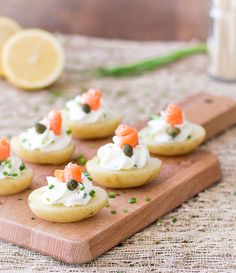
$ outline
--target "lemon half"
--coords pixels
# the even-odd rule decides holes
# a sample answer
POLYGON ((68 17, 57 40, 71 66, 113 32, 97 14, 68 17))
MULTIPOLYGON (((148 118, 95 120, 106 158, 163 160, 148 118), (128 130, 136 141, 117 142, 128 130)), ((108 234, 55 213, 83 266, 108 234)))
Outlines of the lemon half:
POLYGON ((44 88, 50 85, 58 79, 62 72, 64 67, 64 52, 58 40, 53 35, 46 31, 38 29, 26 29, 18 32, 9 38, 2 48, 2 65, 4 74, 9 81, 10 82, 20 88, 31 90, 44 88))
MULTIPOLYGON (((2 48, 4 44, 9 38, 11 36, 21 29, 20 25, 16 22, 10 18, 6 17, 0 17, 0 53, 1 55, 2 48)), ((0 76, 4 75, 3 74, 1 60, 0 63, 0 76)))

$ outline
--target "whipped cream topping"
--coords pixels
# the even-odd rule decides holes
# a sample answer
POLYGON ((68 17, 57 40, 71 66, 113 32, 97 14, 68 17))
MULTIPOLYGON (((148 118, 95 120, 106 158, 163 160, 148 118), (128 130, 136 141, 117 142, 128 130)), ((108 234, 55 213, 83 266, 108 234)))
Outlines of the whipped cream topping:
POLYGON ((68 101, 66 104, 65 111, 68 119, 72 121, 86 123, 94 123, 100 121, 106 120, 107 108, 105 103, 102 99, 101 101, 101 106, 96 110, 92 110, 88 113, 85 113, 82 109, 82 105, 83 101, 82 96, 77 96, 72 100, 68 101))
POLYGON ((4 179, 8 177, 11 178, 18 178, 23 170, 25 169, 25 165, 24 164, 21 160, 21 159, 15 156, 10 156, 5 160, 1 162, 0 167, 0 179, 4 179))
POLYGON ((66 183, 59 181, 56 177, 52 176, 48 176, 47 178, 48 186, 43 187, 46 191, 42 194, 41 199, 45 204, 52 205, 57 205, 61 204, 67 207, 69 207, 79 205, 85 205, 93 198, 95 190, 93 185, 91 181, 84 175, 86 174, 82 174, 82 183, 79 183, 79 185, 76 189, 72 190, 72 191, 68 189, 66 183))
POLYGON ((72 139, 71 132, 67 130, 63 125, 62 127, 61 134, 59 135, 55 135, 54 131, 50 130, 47 126, 47 129, 42 133, 41 134, 36 131, 35 127, 33 127, 27 130, 27 131, 20 134, 21 146, 26 149, 29 150, 34 150, 38 149, 45 152, 56 151, 61 150, 65 148, 71 143, 72 139))
POLYGON ((109 143, 99 148, 97 152, 98 163, 102 168, 112 170, 118 170, 136 168, 143 168, 146 164, 150 157, 149 152, 146 146, 140 143, 133 148, 133 155, 130 157, 126 155, 122 149, 123 148, 120 148, 118 144, 118 140, 117 136, 113 136, 113 141, 115 143, 109 143))
POLYGON ((192 123, 190 123, 184 116, 183 123, 179 125, 174 126, 180 129, 180 133, 174 137, 168 134, 167 130, 171 125, 166 122, 165 116, 165 112, 161 112, 161 116, 155 116, 155 118, 149 121, 148 124, 149 129, 147 133, 147 135, 143 135, 141 131, 141 136, 150 137, 152 137, 156 143, 180 142, 182 142, 186 140, 190 135, 191 137, 192 129, 192 123))

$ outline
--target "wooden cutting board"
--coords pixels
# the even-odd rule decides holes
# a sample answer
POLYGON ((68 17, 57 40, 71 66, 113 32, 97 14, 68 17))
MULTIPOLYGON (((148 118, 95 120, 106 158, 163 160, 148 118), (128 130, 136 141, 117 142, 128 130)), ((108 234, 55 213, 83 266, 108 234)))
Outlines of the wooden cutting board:
MULTIPOLYGON (((163 165, 160 176, 153 182, 148 185, 136 189, 114 190, 117 194, 116 198, 110 199, 110 207, 106 207, 94 217, 77 223, 52 223, 36 218, 31 212, 27 204, 27 197, 32 190, 46 184, 45 176, 52 174, 55 168, 54 166, 46 166, 32 165, 35 174, 32 188, 20 194, 0 198, 0 238, 13 243, 51 256, 69 263, 81 263, 88 262, 105 252, 120 242, 124 240, 206 188, 221 179, 221 171, 217 157, 210 152, 199 149, 189 155, 172 158, 166 158, 162 157, 163 165), (131 204, 127 202, 132 197, 137 197, 137 204, 131 204), (112 214, 111 210, 116 210, 116 214, 112 214)), ((236 102, 229 98, 212 96, 207 94, 199 94, 183 100, 180 104, 184 109, 189 120, 202 124, 207 129, 207 139, 221 132, 236 122, 236 102)), ((101 145, 109 141, 109 139, 98 141, 76 141, 77 146, 76 153, 82 153, 88 158, 96 154, 96 149, 101 145)))

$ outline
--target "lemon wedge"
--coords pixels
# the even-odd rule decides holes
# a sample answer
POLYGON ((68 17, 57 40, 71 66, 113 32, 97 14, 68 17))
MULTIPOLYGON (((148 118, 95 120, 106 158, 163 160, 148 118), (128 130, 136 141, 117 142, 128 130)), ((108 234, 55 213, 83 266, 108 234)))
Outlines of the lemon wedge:
POLYGON ((2 65, 5 77, 14 85, 20 88, 28 90, 32 90, 44 88, 50 85, 58 79, 62 72, 64 67, 64 52, 58 40, 53 35, 46 31, 38 29, 27 29, 18 32, 9 38, 3 46, 2 51, 2 65))
MULTIPOLYGON (((21 28, 19 24, 10 18, 6 17, 0 17, 0 55, 1 53, 3 44, 5 43, 8 38, 16 32, 20 30, 21 28)), ((3 74, 1 62, 0 60, 0 76, 4 75, 3 74)))

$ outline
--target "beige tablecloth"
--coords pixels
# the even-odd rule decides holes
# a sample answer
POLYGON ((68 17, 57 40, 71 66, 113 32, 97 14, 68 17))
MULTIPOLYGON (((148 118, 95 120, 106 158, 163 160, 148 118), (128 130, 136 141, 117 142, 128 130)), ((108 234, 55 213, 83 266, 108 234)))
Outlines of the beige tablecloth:
MULTIPOLYGON (((236 128, 234 127, 207 143, 207 147, 219 155, 222 166, 224 177, 220 183, 201 193, 164 217, 159 221, 154 223, 89 264, 81 265, 68 265, 44 255, 6 243, 0 241, 0 272, 179 272, 183 273, 188 272, 236 272, 236 139, 236 128)), ((67 99, 89 87, 98 87, 102 89, 106 98, 110 104, 124 110, 126 121, 132 123, 138 122, 170 101, 175 101, 196 92, 204 91, 236 98, 236 85, 217 82, 210 79, 207 73, 208 61, 206 56, 202 55, 195 56, 162 69, 142 76, 117 79, 112 78, 100 79, 82 72, 86 69, 103 65, 126 63, 169 52, 175 49, 191 45, 180 43, 160 43, 156 42, 144 43, 102 40, 77 36, 71 37, 59 36, 65 48, 67 57, 66 70, 58 83, 51 87, 51 91, 29 92, 19 91, 3 80, 0 80, 0 121, 1 135, 11 136, 20 132, 33 124, 53 106, 60 107, 67 99)))

